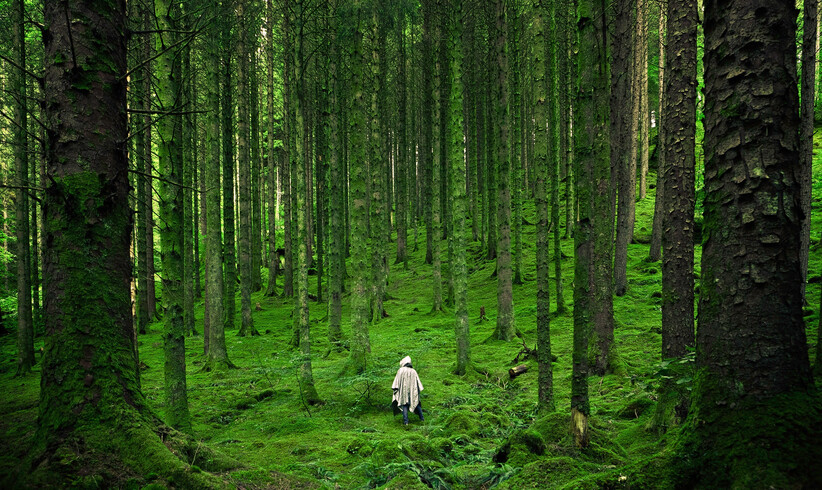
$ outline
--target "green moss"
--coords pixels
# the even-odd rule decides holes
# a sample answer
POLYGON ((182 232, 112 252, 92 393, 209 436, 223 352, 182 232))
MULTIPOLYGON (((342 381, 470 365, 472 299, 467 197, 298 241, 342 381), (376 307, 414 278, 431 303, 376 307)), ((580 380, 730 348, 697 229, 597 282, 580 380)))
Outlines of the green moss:
POLYGON ((683 429, 681 438, 678 442, 674 461, 681 484, 692 487, 720 486, 730 488, 776 488, 799 487, 809 488, 822 486, 822 474, 817 470, 822 451, 818 438, 818 425, 822 417, 820 396, 803 393, 789 393, 776 396, 768 400, 736 399, 732 408, 714 405, 716 386, 710 385, 711 380, 703 370, 697 375, 696 397, 692 402, 691 413, 683 429))

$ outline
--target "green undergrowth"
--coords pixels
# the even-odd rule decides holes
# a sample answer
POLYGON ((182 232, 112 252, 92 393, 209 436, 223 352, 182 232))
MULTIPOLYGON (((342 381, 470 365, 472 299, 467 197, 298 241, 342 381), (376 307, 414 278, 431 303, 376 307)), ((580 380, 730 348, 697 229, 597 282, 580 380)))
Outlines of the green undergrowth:
MULTIPOLYGON (((238 369, 203 372, 202 335, 186 338, 188 394, 195 440, 244 465, 221 473, 222 481, 239 488, 621 488, 662 488, 672 485, 669 460, 679 428, 662 435, 647 429, 656 407, 656 388, 666 370, 660 361, 661 264, 647 261, 654 193, 652 174, 649 196, 638 203, 635 242, 629 246, 627 295, 613 299, 621 373, 589 378, 591 405, 591 446, 580 451, 569 436, 572 332, 573 242, 563 239, 563 283, 568 314, 552 317, 551 327, 556 413, 537 414, 537 367, 535 359, 518 360, 531 368, 513 380, 507 372, 524 345, 536 346, 535 234, 533 225, 523 225, 523 285, 514 287, 514 308, 520 337, 511 342, 487 341, 495 326, 496 292, 493 261, 486 261, 478 243, 471 243, 467 254, 473 371, 461 377, 450 374, 456 359, 453 308, 431 315, 431 270, 424 265, 425 237, 421 232, 408 269, 392 264, 385 308, 388 316, 370 327, 371 350, 365 374, 341 377, 349 351, 338 351, 327 340, 327 311, 324 303, 310 303, 313 374, 323 405, 309 406, 301 402, 298 378, 301 357, 290 346, 292 301, 252 294, 252 303, 261 307, 252 314, 260 336, 239 338, 236 329, 226 332, 229 356, 238 369), (410 355, 425 387, 422 397, 425 422, 412 415, 407 428, 390 412, 391 383, 401 358, 410 355), (480 320, 480 308, 484 308, 488 319, 480 320)), ((0 446, 0 472, 10 472, 29 450, 36 419, 39 384, 39 363, 30 377, 14 378, 14 336, 0 337, 0 389, 5 394, 0 401, 0 446)), ((164 416, 162 325, 154 322, 148 334, 138 337, 143 392, 160 417, 164 416)), ((809 298, 819 298, 819 212, 814 213, 809 298)), ((815 345, 819 301, 813 300, 807 310, 809 345, 815 345)), ((348 338, 350 296, 343 295, 343 333, 348 338)), ((528 202, 523 215, 529 224, 535 222, 533 204, 528 202)), ((816 211, 822 191, 822 181, 814 180, 816 211)), ((197 326, 202 327, 203 303, 196 304, 197 326)), ((152 483, 152 475, 136 475, 143 484, 152 483)), ((316 291, 316 276, 309 277, 312 294, 316 291)), ((696 247, 697 278, 701 249, 696 247)), ((410 230, 409 249, 416 243, 410 230)))

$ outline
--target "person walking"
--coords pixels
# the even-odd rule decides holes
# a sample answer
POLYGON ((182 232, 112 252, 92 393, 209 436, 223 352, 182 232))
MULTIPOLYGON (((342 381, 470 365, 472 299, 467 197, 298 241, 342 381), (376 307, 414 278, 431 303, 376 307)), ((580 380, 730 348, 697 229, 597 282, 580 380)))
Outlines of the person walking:
POLYGON ((408 416, 409 410, 419 415, 420 421, 424 421, 420 399, 420 393, 424 388, 416 371, 412 366, 411 360, 410 356, 406 356, 400 362, 400 367, 396 375, 392 385, 393 395, 392 404, 395 408, 395 412, 401 409, 403 416, 403 425, 408 425, 408 416))

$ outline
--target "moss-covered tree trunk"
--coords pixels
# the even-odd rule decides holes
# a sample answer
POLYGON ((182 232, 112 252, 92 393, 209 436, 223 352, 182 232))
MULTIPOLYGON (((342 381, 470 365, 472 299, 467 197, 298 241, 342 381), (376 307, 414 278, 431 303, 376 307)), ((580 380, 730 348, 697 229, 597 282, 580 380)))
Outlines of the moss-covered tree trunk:
POLYGON ((294 61, 292 51, 293 34, 290 15, 286 12, 290 7, 290 0, 285 0, 284 5, 286 11, 283 15, 283 72, 282 76, 283 84, 283 137, 284 161, 282 162, 280 179, 282 192, 282 209, 284 225, 284 263, 283 296, 287 298, 294 295, 293 284, 294 269, 293 264, 293 217, 291 183, 291 170, 294 151, 293 145, 294 141, 293 131, 294 125, 292 107, 293 103, 292 86, 294 82, 292 73, 294 61))
POLYGON ((407 239, 408 180, 407 159, 408 155, 406 126, 407 114, 407 85, 405 35, 406 22, 404 9, 399 9, 397 14, 396 27, 396 40, 398 52, 398 66, 397 81, 399 93, 397 97, 398 115, 396 128, 397 136, 396 187, 397 192, 396 207, 396 227, 397 233, 396 264, 404 263, 407 270, 408 266, 407 239))
POLYGON ((368 282, 370 278, 369 259, 368 211, 366 189, 367 168, 366 115, 366 103, 363 82, 363 75, 367 65, 363 44, 365 17, 363 0, 354 0, 355 18, 347 28, 352 39, 350 93, 352 98, 349 118, 350 162, 349 190, 351 199, 350 210, 351 237, 350 241, 352 282, 351 301, 351 329, 352 333, 350 354, 346 371, 353 373, 361 373, 366 369, 367 357, 370 352, 368 282))
POLYGON ((440 0, 436 1, 434 36, 432 44, 435 46, 433 78, 431 103, 433 107, 432 124, 432 160, 430 176, 431 185, 428 191, 430 199, 432 229, 430 238, 432 257, 432 313, 442 311, 443 307, 442 290, 441 249, 440 244, 442 236, 441 211, 440 199, 442 199, 440 181, 442 177, 442 145, 440 141, 442 134, 440 127, 442 120, 441 114, 444 109, 441 96, 443 71, 442 58, 439 53, 443 46, 440 40, 443 35, 443 26, 441 20, 443 14, 440 8, 440 0))
POLYGON ((593 240, 591 260, 592 274, 592 292, 593 296, 591 304, 594 339, 597 344, 592 346, 596 372, 602 374, 618 370, 616 350, 614 343, 613 282, 612 252, 614 229, 610 149, 599 130, 605 131, 609 128, 607 46, 607 21, 595 17, 595 31, 597 39, 601 38, 603 45, 596 45, 595 57, 590 60, 594 65, 594 92, 595 122, 598 132, 593 144, 594 154, 591 201, 593 224, 592 228, 593 240))
POLYGON ((631 47, 634 28, 632 21, 633 8, 636 2, 632 0, 617 0, 613 2, 614 14, 614 28, 609 40, 611 49, 610 112, 610 130, 611 164, 616 171, 618 192, 617 224, 614 254, 614 293, 618 296, 623 296, 627 291, 627 269, 628 245, 633 237, 632 211, 635 205, 635 182, 631 174, 631 167, 629 159, 629 147, 631 139, 636 139, 636 134, 631 132, 631 76, 632 70, 631 47))
POLYGON ((492 336, 496 339, 508 341, 514 338, 516 331, 513 306, 511 239, 511 192, 510 185, 511 155, 509 148, 508 65, 506 21, 506 0, 495 0, 495 57, 498 73, 495 83, 494 99, 495 127, 497 131, 496 146, 496 181, 498 234, 497 245, 497 311, 496 328, 492 336))
MULTIPOLYGON (((330 100, 329 143, 330 170, 329 223, 329 309, 328 340, 337 349, 342 338, 342 292, 344 280, 345 240, 344 232, 345 216, 343 175, 344 171, 343 146, 345 142, 340 126, 340 118, 343 107, 344 95, 340 93, 344 87, 340 79, 339 69, 342 59, 339 51, 337 35, 333 35, 330 43, 329 70, 331 87, 330 100)), ((332 21, 333 33, 337 28, 336 22, 332 21)))
MULTIPOLYGON (((152 100, 153 86, 153 64, 154 52, 152 38, 149 34, 143 44, 142 56, 146 63, 143 67, 144 116, 144 145, 142 149, 146 163, 144 184, 146 212, 143 216, 145 229, 144 237, 146 268, 146 306, 148 314, 147 320, 148 324, 157 318, 154 240, 154 181, 152 177, 154 173, 154 155, 152 139, 154 124, 151 112, 154 107, 152 100)), ((146 0, 145 5, 145 16, 143 20, 143 28, 147 31, 154 29, 154 0, 146 0)))
POLYGON ((657 135, 657 177, 651 240, 650 241, 649 260, 658 262, 661 258, 663 217, 665 161, 665 145, 664 122, 665 117, 664 108, 665 60, 666 53, 665 46, 665 37, 667 13, 667 0, 662 0, 660 4, 658 24, 659 40, 658 71, 659 103, 656 117, 658 130, 657 135))
MULTIPOLYGON (((246 49, 250 54, 249 67, 249 86, 250 133, 249 137, 250 151, 250 177, 251 221, 250 238, 251 268, 251 288, 253 292, 261 291, 262 287, 261 267, 264 261, 263 256, 262 233, 263 224, 262 203, 263 187, 261 179, 261 146, 259 85, 260 87, 258 60, 258 51, 260 47, 258 36, 254 35, 247 42, 246 49)), ((252 2, 248 29, 253 33, 260 32, 261 27, 258 21, 258 7, 252 2)))
MULTIPOLYGON (((694 242, 693 237, 695 198, 695 159, 697 46, 696 31, 698 19, 696 2, 692 0, 668 0, 668 45, 670 49, 663 98, 664 108, 665 162, 663 216, 662 255, 662 359, 682 357, 694 343, 694 242)), ((661 385, 654 424, 662 429, 682 422, 687 412, 687 401, 671 380, 661 385)))
POLYGON ((546 35, 546 26, 550 32, 550 14, 540 2, 534 2, 533 39, 531 56, 533 68, 533 98, 535 125, 534 131, 535 145, 534 151, 535 183, 535 204, 537 216, 536 228, 537 239, 536 248, 537 288, 537 350, 539 371, 538 376, 538 406, 540 411, 554 411, 553 393, 553 377, 550 350, 550 304, 549 223, 547 189, 549 145, 546 127, 549 108, 547 73, 547 64, 552 61, 547 58, 551 42, 546 35))
POLYGON ((803 214, 801 221, 800 250, 800 268, 802 275, 801 292, 804 300, 808 273, 808 264, 810 248, 810 234, 811 222, 813 145, 816 57, 817 35, 816 23, 817 13, 817 0, 803 0, 803 33, 801 67, 801 111, 800 142, 801 180, 800 195, 803 214))
POLYGON ((389 225, 385 210, 386 189, 384 183, 385 176, 384 169, 388 157, 386 136, 383 130, 384 123, 385 97, 384 85, 386 80, 385 65, 385 51, 386 35, 385 22, 382 12, 383 7, 381 0, 377 0, 372 7, 370 42, 371 56, 370 71, 372 86, 370 92, 370 106, 369 121, 370 125, 369 148, 369 168, 370 172, 369 205, 370 218, 369 225, 372 257, 371 262, 372 283, 371 306, 372 322, 376 323, 382 319, 384 310, 383 305, 387 275, 385 269, 387 241, 385 239, 385 230, 389 225))
MULTIPOLYGON (((147 298, 147 290, 150 279, 147 274, 146 239, 146 231, 147 215, 151 210, 146 197, 147 180, 146 176, 148 163, 145 149, 148 126, 145 121, 148 115, 135 117, 134 131, 135 139, 135 148, 134 148, 136 168, 135 184, 136 188, 136 257, 136 291, 135 316, 136 328, 139 334, 147 334, 147 326, 150 321, 147 298), (138 127, 145 129, 140 131, 138 127)), ((145 110, 150 99, 149 95, 151 88, 147 64, 137 70, 131 89, 133 93, 136 108, 145 110)), ((141 24, 144 28, 149 21, 149 15, 145 7, 141 7, 138 14, 141 18, 141 24)), ((139 52, 144 53, 148 38, 137 38, 139 43, 139 52)))
MULTIPOLYGON (((45 118, 48 122, 48 164, 45 196, 46 226, 45 275, 46 339, 43 360, 37 431, 28 466, 22 464, 23 487, 65 487, 82 482, 73 468, 92 468, 91 479, 84 480, 100 486, 115 486, 124 467, 130 474, 145 475, 153 471, 163 482, 188 487, 206 487, 217 483, 180 461, 155 433, 161 424, 148 408, 140 389, 129 289, 131 273, 129 246, 132 223, 128 200, 128 161, 123 143, 127 136, 126 97, 126 45, 125 2, 81 2, 45 3, 45 118), (63 462, 71 460, 71 470, 63 462)), ((175 432, 165 442, 173 447, 175 432)))
POLYGON ((432 208, 433 204, 432 188, 435 183, 433 179, 433 165, 437 164, 433 160, 434 135, 434 119, 433 110, 437 103, 433 96, 433 75, 436 70, 433 33, 434 11, 434 4, 436 0, 422 0, 423 28, 422 51, 422 111, 420 153, 422 158, 423 180, 421 192, 421 204, 424 208, 426 231, 426 251, 425 264, 433 264, 433 221, 432 208))
MULTIPOLYGON (((558 71, 560 67, 558 57, 562 52, 562 27, 557 17, 566 15, 559 10, 558 0, 553 0, 550 5, 550 34, 544 34, 547 45, 547 52, 544 58, 547 64, 546 75, 548 100, 552 102, 549 107, 548 142, 550 150, 550 157, 551 187, 550 191, 551 209, 551 222, 553 226, 553 256, 555 280, 557 314, 564 314, 566 309, 563 289, 560 211, 560 170, 563 150, 561 136, 561 115, 562 107, 559 96, 560 91, 565 90, 564 85, 557 86, 559 76, 558 71)), ((534 141, 529 132, 528 141, 534 141)))
MULTIPOLYGON (((195 147, 196 128, 193 123, 192 118, 193 114, 186 114, 181 116, 182 134, 182 215, 181 230, 183 242, 182 254, 183 260, 182 280, 183 300, 183 328, 186 335, 196 335, 194 305, 195 288, 194 279, 195 262, 194 247, 194 234, 196 227, 196 220, 193 212, 196 207, 192 205, 194 179, 193 178, 196 162, 194 156, 196 152, 195 147)), ((178 105, 190 107, 194 104, 192 94, 193 74, 191 64, 192 51, 190 44, 185 44, 181 50, 182 54, 181 85, 178 105)), ((183 23, 183 29, 191 28, 183 23)))
POLYGON ((650 121, 648 83, 648 19, 650 10, 649 5, 649 0, 637 0, 637 36, 638 63, 637 67, 639 71, 637 79, 638 83, 639 107, 639 129, 640 147, 639 156, 640 160, 639 169, 639 199, 643 200, 647 193, 647 176, 649 168, 649 141, 650 121))
POLYGON ((450 86, 449 127, 448 126, 451 180, 451 214, 452 222, 450 238, 453 242, 452 274, 454 281, 455 315, 455 331, 457 354, 455 374, 464 375, 470 367, 471 358, 470 347, 470 331, 468 315, 467 296, 466 236, 467 232, 466 219, 467 204, 466 200, 464 151, 463 106, 463 37, 462 18, 465 13, 463 0, 450 0, 446 15, 450 16, 448 35, 448 50, 451 82, 450 86))
POLYGON ((245 11, 243 2, 237 2, 236 13, 238 26, 237 59, 237 73, 238 113, 237 127, 238 167, 239 184, 238 193, 240 225, 239 230, 239 261, 241 304, 241 324, 238 336, 259 335, 254 325, 252 314, 251 291, 253 287, 252 258, 254 251, 252 247, 253 228, 251 223, 252 215, 251 174, 250 145, 250 103, 248 91, 250 78, 249 69, 249 40, 247 36, 249 15, 245 11))
POLYGON ((222 188, 223 224, 223 243, 224 293, 223 297, 224 305, 223 318, 224 326, 226 330, 235 328, 237 268, 236 263, 235 196, 235 145, 234 116, 235 106, 233 94, 237 88, 233 86, 232 77, 234 73, 232 63, 235 52, 235 45, 232 30, 233 23, 228 20, 232 14, 230 8, 221 19, 222 28, 221 33, 222 63, 223 72, 222 83, 222 105, 221 109, 222 123, 222 188))
POLYGON ((184 211, 184 190, 181 185, 183 174, 182 119, 179 113, 182 93, 181 76, 181 50, 175 47, 179 37, 177 33, 180 14, 179 6, 165 0, 155 0, 155 14, 158 30, 155 36, 155 50, 161 55, 157 58, 156 73, 156 98, 159 111, 173 113, 159 120, 157 127, 158 142, 157 147, 158 158, 159 230, 161 246, 164 364, 164 392, 167 424, 186 432, 191 429, 187 398, 185 364, 185 339, 183 299, 184 247, 183 225, 184 211))
MULTIPOLYGON (((701 293, 697 337, 697 369, 691 407, 679 451, 684 486, 708 485, 738 488, 780 486, 816 487, 822 485, 817 463, 821 453, 814 428, 822 416, 810 372, 802 311, 800 257, 800 169, 798 152, 799 110, 796 57, 796 4, 761 0, 705 1, 705 187, 701 293)), ((669 16, 669 29, 673 32, 674 15, 669 16)))
MULTIPOLYGON (((29 164, 27 91, 26 87, 25 72, 14 67, 12 80, 14 124, 14 157, 15 187, 16 266, 17 288, 17 375, 24 375, 30 372, 35 362, 34 353, 34 335, 32 315, 29 236, 28 175, 29 164)), ((26 66, 25 25, 25 5, 23 0, 16 0, 13 4, 13 31, 15 58, 20 67, 26 66)))
POLYGON ((274 125, 275 121, 274 88, 274 18, 275 14, 273 0, 266 0, 266 37, 265 41, 266 71, 266 106, 267 118, 266 122, 267 140, 267 150, 266 157, 268 196, 267 208, 268 222, 269 258, 268 265, 269 273, 265 296, 270 297, 276 295, 278 273, 280 260, 277 251, 276 228, 277 204, 277 152, 274 147, 274 125))
POLYGON ((571 402, 572 430, 577 447, 586 447, 589 440, 588 418, 590 413, 588 391, 588 349, 589 337, 596 325, 597 306, 595 302, 600 300, 595 283, 597 267, 605 267, 597 262, 596 241, 598 237, 598 221, 610 214, 607 209, 610 204, 606 186, 605 193, 596 187, 601 184, 601 178, 609 174, 601 168, 609 166, 606 143, 604 136, 608 126, 607 111, 606 18, 603 3, 596 0, 580 0, 577 11, 578 59, 577 96, 575 105, 578 109, 578 129, 575 133, 575 170, 577 193, 579 204, 579 217, 575 234, 575 270, 572 393, 571 402), (596 199, 605 201, 597 206, 596 199))
MULTIPOLYGON (((206 312, 205 316, 208 320, 204 332, 204 347, 207 358, 203 370, 221 369, 232 366, 227 353, 224 324, 224 280, 222 264, 223 248, 222 242, 221 195, 220 175, 221 167, 221 138, 220 123, 221 119, 220 82, 221 58, 219 39, 219 26, 215 24, 206 43, 207 57, 207 98, 210 111, 207 115, 207 138, 208 156, 205 168, 206 194, 205 193, 207 226, 205 256, 206 280, 206 312)), ((215 7, 211 12, 215 16, 220 14, 215 7)))
POLYGON ((523 112, 520 82, 520 40, 521 30, 520 25, 522 17, 519 12, 518 2, 509 0, 510 4, 507 21, 508 37, 507 41, 510 47, 510 67, 508 71, 510 100, 510 165, 509 169, 510 205, 512 213, 511 222, 513 244, 512 263, 512 284, 522 285, 521 263, 522 259, 522 199, 523 194, 521 189, 523 160, 521 158, 521 150, 523 146, 521 116, 523 112))

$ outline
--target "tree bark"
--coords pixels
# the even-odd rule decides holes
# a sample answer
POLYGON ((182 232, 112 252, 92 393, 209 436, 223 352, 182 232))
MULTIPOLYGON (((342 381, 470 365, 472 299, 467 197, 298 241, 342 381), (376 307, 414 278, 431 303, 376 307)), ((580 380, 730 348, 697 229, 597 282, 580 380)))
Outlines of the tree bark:
MULTIPOLYGON (((25 74, 22 70, 14 68, 12 85, 14 93, 14 117, 15 133, 14 162, 16 178, 15 204, 17 299, 18 332, 17 337, 17 375, 21 376, 29 373, 35 362, 34 355, 34 335, 32 315, 32 303, 30 267, 28 192, 27 194, 29 161, 28 156, 28 110, 25 74)), ((23 0, 16 0, 13 6, 13 28, 14 48, 18 64, 23 68, 26 64, 25 25, 25 5, 23 0)))
POLYGON ((667 116, 664 110, 665 56, 665 33, 667 22, 667 0, 662 0, 660 5, 659 22, 659 63, 658 67, 659 103, 657 114, 657 176, 654 211, 649 254, 649 260, 658 262, 661 258, 664 192, 665 158, 665 145, 664 120, 667 116))
POLYGON ((788 480, 792 485, 812 487, 822 484, 816 465, 819 453, 816 437, 807 429, 819 419, 819 408, 810 372, 802 311, 800 257, 800 170, 798 154, 799 116, 796 63, 796 4, 761 0, 706 1, 705 6, 705 187, 701 293, 697 337, 697 369, 689 422, 681 437, 680 456, 688 459, 687 472, 681 472, 684 486, 762 487, 783 485, 788 480), (735 456, 738 447, 745 447, 744 458, 735 456))
POLYGON ((634 2, 629 0, 618 0, 613 3, 614 7, 614 29, 610 39, 611 51, 610 109, 611 113, 610 127, 611 165, 616 169, 618 180, 618 197, 617 224, 614 257, 614 293, 618 296, 623 296, 627 291, 627 268, 628 246, 633 236, 633 227, 632 212, 635 205, 635 183, 632 177, 629 156, 629 143, 636 139, 636 133, 632 132, 631 119, 631 85, 632 65, 631 52, 632 14, 634 2))
POLYGON ((536 231, 537 307, 537 347, 539 372, 538 377, 538 406, 540 411, 549 412, 554 410, 552 366, 550 360, 550 278, 549 249, 549 222, 547 189, 549 148, 548 131, 554 131, 552 126, 545 127, 548 120, 548 111, 554 109, 547 106, 550 94, 548 79, 553 39, 545 31, 553 32, 553 10, 550 12, 538 2, 534 3, 534 40, 532 50, 532 57, 534 70, 533 87, 533 98, 535 125, 535 203, 537 215, 536 231), (547 353, 547 357, 542 354, 547 353))
POLYGON ((815 84, 817 32, 816 28, 817 8, 817 0, 804 0, 802 53, 801 64, 802 68, 801 77, 801 111, 799 151, 801 173, 800 198, 802 212, 800 242, 800 270, 802 275, 801 292, 804 302, 807 281, 810 246, 810 235, 811 221, 813 148, 815 84))
POLYGON ((514 338, 516 331, 513 303, 511 251, 511 200, 510 177, 509 126, 507 74, 508 74, 507 35, 505 27, 506 13, 505 0, 495 0, 496 25, 495 38, 496 60, 499 72, 495 85, 495 122, 498 133, 496 144, 497 197, 497 221, 499 232, 497 244, 497 321, 493 338, 508 341, 514 338))

